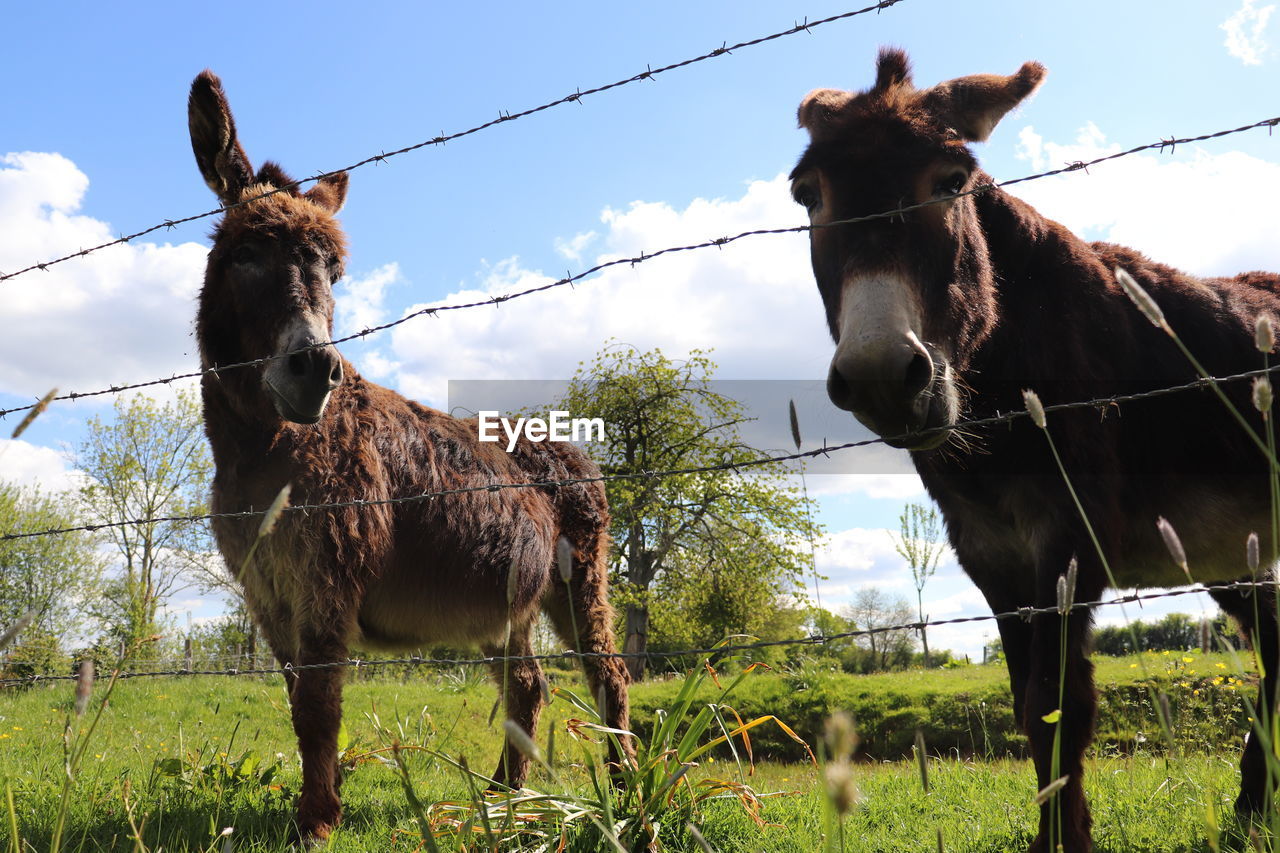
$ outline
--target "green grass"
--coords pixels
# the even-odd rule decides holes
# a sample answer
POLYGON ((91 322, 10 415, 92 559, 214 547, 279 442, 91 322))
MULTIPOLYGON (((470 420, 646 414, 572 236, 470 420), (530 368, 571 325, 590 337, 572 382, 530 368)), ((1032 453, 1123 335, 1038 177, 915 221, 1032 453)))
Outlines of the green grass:
MULTIPOLYGON (((64 851, 134 850, 125 793, 147 849, 173 851, 220 850, 219 832, 233 825, 236 851, 284 851, 301 773, 280 680, 203 677, 128 681, 118 684, 81 768, 69 809, 64 851)), ((1104 740, 1088 770, 1099 851, 1206 851, 1205 807, 1227 814, 1238 783, 1238 708, 1227 701, 1242 689, 1226 683, 1220 656, 1157 656, 1148 668, 1162 688, 1169 690, 1185 740, 1205 748, 1177 764, 1146 751, 1160 746, 1156 734, 1133 755, 1117 755, 1118 746, 1104 740), (1204 712, 1212 701, 1227 703, 1218 716, 1204 712)), ((387 731, 448 756, 466 756, 474 770, 489 772, 499 756, 500 728, 488 722, 496 691, 484 681, 435 679, 406 682, 362 681, 347 685, 344 717, 353 767, 342 790, 347 818, 328 849, 343 851, 420 849, 422 843, 396 769, 384 763, 387 731)), ((941 827, 947 850, 1008 851, 1027 844, 1034 827, 1034 775, 1027 763, 976 749, 959 749, 931 759, 931 794, 924 794, 914 762, 862 763, 855 768, 863 800, 845 827, 848 851, 936 850, 935 829, 941 827)), ((919 716, 945 734, 961 731, 963 719, 942 726, 943 718, 965 703, 1009 704, 1004 668, 975 666, 960 669, 857 677, 814 671, 749 676, 733 705, 746 718, 772 712, 814 744, 813 718, 843 706, 868 719, 866 730, 891 745, 898 727, 919 716)), ((23 850, 48 850, 62 782, 62 733, 71 706, 72 685, 64 683, 0 695, 0 782, 12 788, 23 850)), ((699 822, 708 840, 720 851, 805 851, 822 849, 823 799, 819 771, 807 763, 763 763, 747 782, 759 793, 790 792, 766 799, 760 816, 773 827, 758 827, 737 803, 723 801, 702 806, 699 822)), ((405 758, 416 794, 425 803, 468 799, 468 789, 458 772, 433 755, 410 751, 405 758)), ((549 727, 555 727, 559 782, 570 789, 588 784, 562 723, 582 714, 558 699, 545 712, 537 741, 546 746, 549 727)), ((1133 660, 1103 660, 1097 673, 1107 701, 1117 705, 1146 693, 1133 660)), ((632 688, 639 730, 651 728, 652 714, 679 686, 658 681, 632 688)), ((740 777, 726 749, 691 773, 691 779, 740 777)), ((667 851, 697 851, 682 826, 664 826, 660 836, 667 851)), ((781 737, 765 726, 751 732, 759 756, 782 752, 781 737)), ((1116 720, 1139 720, 1151 709, 1138 706, 1106 710, 1116 720)), ((535 770, 529 784, 540 790, 559 790, 543 771, 535 770)), ((11 849, 7 816, 0 820, 0 852, 11 849)), ((594 842, 571 836, 568 850, 595 850, 594 842)), ((971 713, 968 740, 982 742, 971 713)), ((989 732, 1002 724, 994 709, 986 722, 989 732)))

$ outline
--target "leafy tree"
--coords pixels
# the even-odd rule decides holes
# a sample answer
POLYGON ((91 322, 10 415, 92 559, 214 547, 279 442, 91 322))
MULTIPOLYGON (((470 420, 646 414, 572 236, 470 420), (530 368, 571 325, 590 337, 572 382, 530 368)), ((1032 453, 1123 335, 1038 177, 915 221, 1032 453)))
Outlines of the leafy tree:
MULTIPOLYGON (((650 607, 657 582, 679 565, 681 588, 703 613, 683 611, 684 619, 709 618, 723 625, 742 624, 743 597, 730 604, 731 593, 759 597, 760 585, 740 583, 750 567, 776 591, 797 590, 808 564, 804 549, 811 527, 804 500, 783 479, 789 470, 771 465, 740 473, 726 470, 610 481, 607 486, 613 522, 614 598, 624 608, 625 651, 644 654, 653 631, 650 607)), ((657 350, 642 352, 628 345, 610 344, 577 371, 557 408, 572 412, 575 417, 600 417, 606 425, 606 440, 586 445, 606 475, 627 474, 744 462, 763 454, 743 444, 737 428, 747 419, 740 404, 710 388, 715 364, 700 350, 683 360, 671 360, 657 350)), ((644 658, 629 659, 633 679, 644 674, 644 658)))
MULTIPOLYGON (((923 590, 929 580, 935 573, 945 545, 936 509, 909 502, 900 515, 900 531, 898 535, 890 534, 896 550, 907 562, 911 570, 917 594, 918 616, 921 623, 925 622, 922 600, 923 590)), ((923 624, 919 631, 922 643, 925 666, 929 665, 929 651, 926 629, 923 624)))
POLYGON ((770 571, 770 567, 794 558, 781 543, 760 534, 755 521, 748 519, 741 527, 729 528, 714 519, 709 526, 722 546, 704 549, 680 548, 673 556, 667 569, 654 581, 654 599, 663 603, 652 611, 650 647, 656 649, 707 648, 731 634, 767 640, 801 636, 806 611, 794 602, 795 584, 792 575, 770 571))
POLYGON ((211 548, 208 528, 202 523, 163 520, 172 517, 207 514, 212 462, 202 429, 199 403, 193 392, 180 392, 174 401, 163 404, 141 395, 116 401, 113 422, 91 418, 87 437, 78 449, 76 462, 89 478, 81 493, 89 515, 104 522, 144 521, 107 528, 107 538, 118 554, 118 571, 105 585, 101 611, 116 638, 131 644, 158 632, 160 608, 173 593, 187 585, 185 574, 206 560, 211 548))
MULTIPOLYGON (((794 658, 799 658, 794 662, 801 662, 805 658, 835 660, 845 672, 866 671, 866 650, 860 647, 854 638, 844 637, 839 639, 828 639, 820 644, 791 650, 794 658)), ((851 617, 830 611, 820 607, 811 607, 808 611, 808 625, 813 635, 829 638, 857 630, 857 625, 851 617)))
MULTIPOLYGON (((86 532, 0 540, 0 626, 10 625, 31 608, 37 612, 31 630, 55 636, 67 636, 80 627, 85 605, 97 585, 102 568, 93 537, 86 532)), ((0 533, 20 533, 75 526, 81 523, 74 497, 22 488, 15 484, 0 481, 0 533)))

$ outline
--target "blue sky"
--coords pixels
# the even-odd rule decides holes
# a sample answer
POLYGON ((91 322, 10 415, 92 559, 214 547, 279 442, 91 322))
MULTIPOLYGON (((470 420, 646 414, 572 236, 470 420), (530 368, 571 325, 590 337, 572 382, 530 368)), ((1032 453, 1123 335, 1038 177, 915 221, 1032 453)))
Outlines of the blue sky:
MULTIPOLYGON (((342 218, 354 248, 340 296, 339 332, 394 318, 413 307, 495 294, 578 271, 598 261, 764 226, 801 224, 781 181, 805 143, 793 117, 801 96, 816 87, 862 88, 870 83, 877 46, 893 43, 910 51, 919 86, 978 71, 1010 73, 1030 58, 1051 70, 1044 88, 976 149, 987 171, 1003 179, 1155 140, 1225 129, 1279 114, 1280 24, 1261 0, 1049 4, 905 0, 891 8, 741 51, 358 170, 342 218)), ((221 74, 251 160, 276 159, 299 177, 473 125, 582 89, 858 6, 817 0, 811 3, 488 4, 219 4, 216 14, 188 4, 30 4, 6 10, 0 146, 0 270, 10 270, 111 236, 215 206, 192 161, 184 105, 191 78, 205 66, 221 74)), ((811 379, 823 377, 830 352, 802 236, 757 238, 718 250, 616 270, 577 286, 490 308, 413 321, 345 351, 364 372, 423 401, 442 406, 447 379, 562 379, 611 337, 674 354, 712 346, 725 378, 811 379)), ((194 368, 190 323, 211 221, 205 220, 0 285, 0 407, 28 402, 52 386, 80 391, 194 368)), ((1280 266, 1280 226, 1272 201, 1280 190, 1280 138, 1256 131, 1021 186, 1015 191, 1089 238, 1126 241, 1159 258, 1204 275, 1280 266)), ((918 490, 904 456, 881 455, 861 478, 814 478, 832 541, 823 558, 831 603, 872 582, 909 592, 909 581, 883 533, 918 490)), ((105 401, 58 404, 0 459, 0 475, 57 486, 68 476, 60 453, 105 401)), ((980 598, 952 564, 928 591, 936 616, 982 612, 980 598)), ((934 643, 975 652, 982 628, 948 633, 934 643)), ((855 428, 831 421, 829 440, 847 440, 855 428)), ((205 615, 216 606, 193 595, 186 605, 205 615)))

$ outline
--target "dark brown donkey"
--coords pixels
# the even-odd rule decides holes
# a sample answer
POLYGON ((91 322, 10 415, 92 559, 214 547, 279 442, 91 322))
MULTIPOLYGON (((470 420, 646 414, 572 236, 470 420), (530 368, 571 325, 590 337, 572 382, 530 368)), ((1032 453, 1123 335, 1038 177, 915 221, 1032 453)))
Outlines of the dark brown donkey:
MULTIPOLYGON (((827 383, 831 399, 893 445, 910 449, 917 470, 942 511, 959 561, 996 612, 1055 605, 1055 584, 1074 556, 1080 561, 1075 601, 1096 600, 1110 582, 1042 435, 1028 419, 985 430, 953 430, 956 421, 1023 409, 1022 388, 1035 389, 1048 405, 1182 383, 1196 375, 1168 337, 1143 318, 1119 288, 1114 270, 1121 266, 1149 291, 1191 350, 1217 376, 1263 366, 1253 331, 1259 314, 1280 315, 1280 276, 1262 273, 1198 280, 1118 245, 1084 242, 1015 197, 993 189, 880 219, 810 231, 812 264, 836 347, 827 383)), ((1195 580, 1211 584, 1246 578, 1245 539, 1256 530, 1270 554, 1266 462, 1251 440, 1209 391, 1196 391, 1110 407, 1051 414, 1048 423, 1120 587, 1175 586, 1187 580, 1162 545, 1155 523, 1163 515, 1181 532, 1195 580)), ((802 101, 798 119, 812 140, 792 175, 794 196, 817 225, 941 199, 992 181, 979 167, 967 143, 985 140, 1002 117, 1038 87, 1046 70, 1031 62, 1011 76, 976 75, 917 90, 902 51, 884 50, 873 87, 860 93, 818 89, 802 101)), ((1097 703, 1087 649, 1091 617, 1078 611, 1068 618, 1059 776, 1069 777, 1057 801, 1042 808, 1033 851, 1048 851, 1051 839, 1071 853, 1091 850, 1090 818, 1081 784, 1082 756, 1092 736, 1097 703)), ((1000 620, 1016 712, 1028 736, 1041 788, 1052 782, 1053 726, 1042 719, 1059 707, 1059 617, 1000 620)), ((1258 705, 1271 709, 1277 670, 1275 606, 1272 597, 1220 590, 1210 594, 1260 640, 1267 677, 1258 705)), ((1242 761, 1241 813, 1255 812, 1265 799, 1266 773, 1257 738, 1249 738, 1242 761)), ((1229 387, 1236 405, 1260 425, 1242 382, 1229 387)))
MULTIPOLYGON (((202 387, 206 428, 216 465, 212 507, 216 514, 266 508, 287 482, 295 504, 385 501, 443 489, 599 476, 598 468, 572 444, 521 442, 510 455, 497 444, 479 442, 476 422, 455 419, 367 381, 329 344, 293 352, 331 339, 334 284, 343 272, 344 236, 334 217, 344 202, 348 175, 338 173, 301 194, 297 188, 232 208, 216 228, 199 303, 197 334, 203 368, 280 355, 262 366, 204 375, 202 387)), ((250 607, 279 661, 300 665, 346 660, 350 647, 410 649, 433 643, 479 646, 487 655, 502 654, 509 620, 511 655, 531 655, 530 629, 543 609, 564 641, 581 652, 613 654, 612 610, 607 600, 608 511, 603 486, 592 483, 559 488, 484 490, 416 502, 289 512, 246 562, 256 536, 257 519, 215 519, 214 530, 226 564, 236 570, 250 607), (572 547, 572 576, 567 589, 555 570, 557 543, 562 536, 572 547), (508 574, 518 572, 509 604, 508 574)), ((296 827, 303 839, 324 839, 339 821, 337 749, 343 669, 304 669, 289 679, 292 717, 304 766, 296 827)), ((255 176, 243 149, 218 78, 206 70, 192 84, 188 108, 192 147, 204 179, 226 206, 291 182, 279 167, 268 161, 255 176)), ((507 715, 532 735, 541 709, 543 676, 537 661, 518 661, 507 671, 507 715)), ((627 675, 620 659, 586 659, 587 676, 611 727, 628 727, 627 675)), ((508 743, 493 779, 517 788, 526 778, 529 761, 508 743)), ((493 667, 502 685, 503 667, 493 667)))

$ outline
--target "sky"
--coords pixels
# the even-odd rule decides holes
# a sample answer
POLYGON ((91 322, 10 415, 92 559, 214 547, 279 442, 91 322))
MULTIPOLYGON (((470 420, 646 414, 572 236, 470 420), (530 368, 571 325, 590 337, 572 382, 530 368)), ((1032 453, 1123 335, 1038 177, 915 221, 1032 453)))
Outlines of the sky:
MULTIPOLYGON (((986 171, 1003 180, 1155 141, 1228 129, 1280 114, 1280 27, 1273 3, 1245 0, 1025 3, 903 0, 892 7, 731 53, 356 170, 342 217, 352 248, 347 277, 338 287, 337 334, 346 334, 427 306, 473 300, 551 281, 601 261, 761 228, 804 224, 784 181, 805 143, 794 109, 811 88, 870 86, 879 45, 900 45, 911 54, 918 86, 981 71, 1011 73, 1032 58, 1050 69, 1046 85, 975 149, 986 171)), ((857 8, 858 1, 488 4, 383 3, 373 6, 222 3, 216 16, 188 4, 28 4, 6 10, 0 105, 0 272, 217 206, 194 166, 187 135, 185 97, 194 74, 209 67, 221 76, 251 161, 277 160, 298 177, 342 166, 711 50, 857 8)), ((822 380, 832 352, 802 235, 753 237, 725 247, 613 268, 577 284, 492 307, 421 317, 342 349, 364 374, 431 405, 446 406, 449 380, 563 380, 611 339, 677 356, 710 349, 722 378, 737 380, 822 380)), ((81 392, 195 369, 192 318, 213 219, 203 219, 0 284, 0 408, 29 403, 51 388, 81 392)), ((1280 135, 1257 130, 1019 185, 1011 190, 1085 237, 1126 243, 1198 275, 1280 268, 1280 135)), ((868 584, 913 596, 910 576, 888 537, 905 502, 927 500, 905 454, 885 451, 867 457, 855 474, 812 475, 807 482, 829 534, 818 555, 823 604, 838 607, 868 584)), ((55 489, 76 481, 68 456, 91 417, 109 412, 110 397, 55 404, 20 441, 0 441, 0 476, 55 489)), ((986 607, 949 552, 924 596, 933 618, 980 615, 986 607)), ((816 399, 804 426, 806 441, 846 442, 864 431, 816 399)), ((931 645, 978 656, 993 624, 931 629, 931 645)), ((1128 613, 1146 619, 1213 606, 1181 598, 1128 613)), ((192 591, 171 609, 208 619, 221 605, 192 591)), ((1121 619, 1114 607, 1099 614, 1102 624, 1121 619)))

